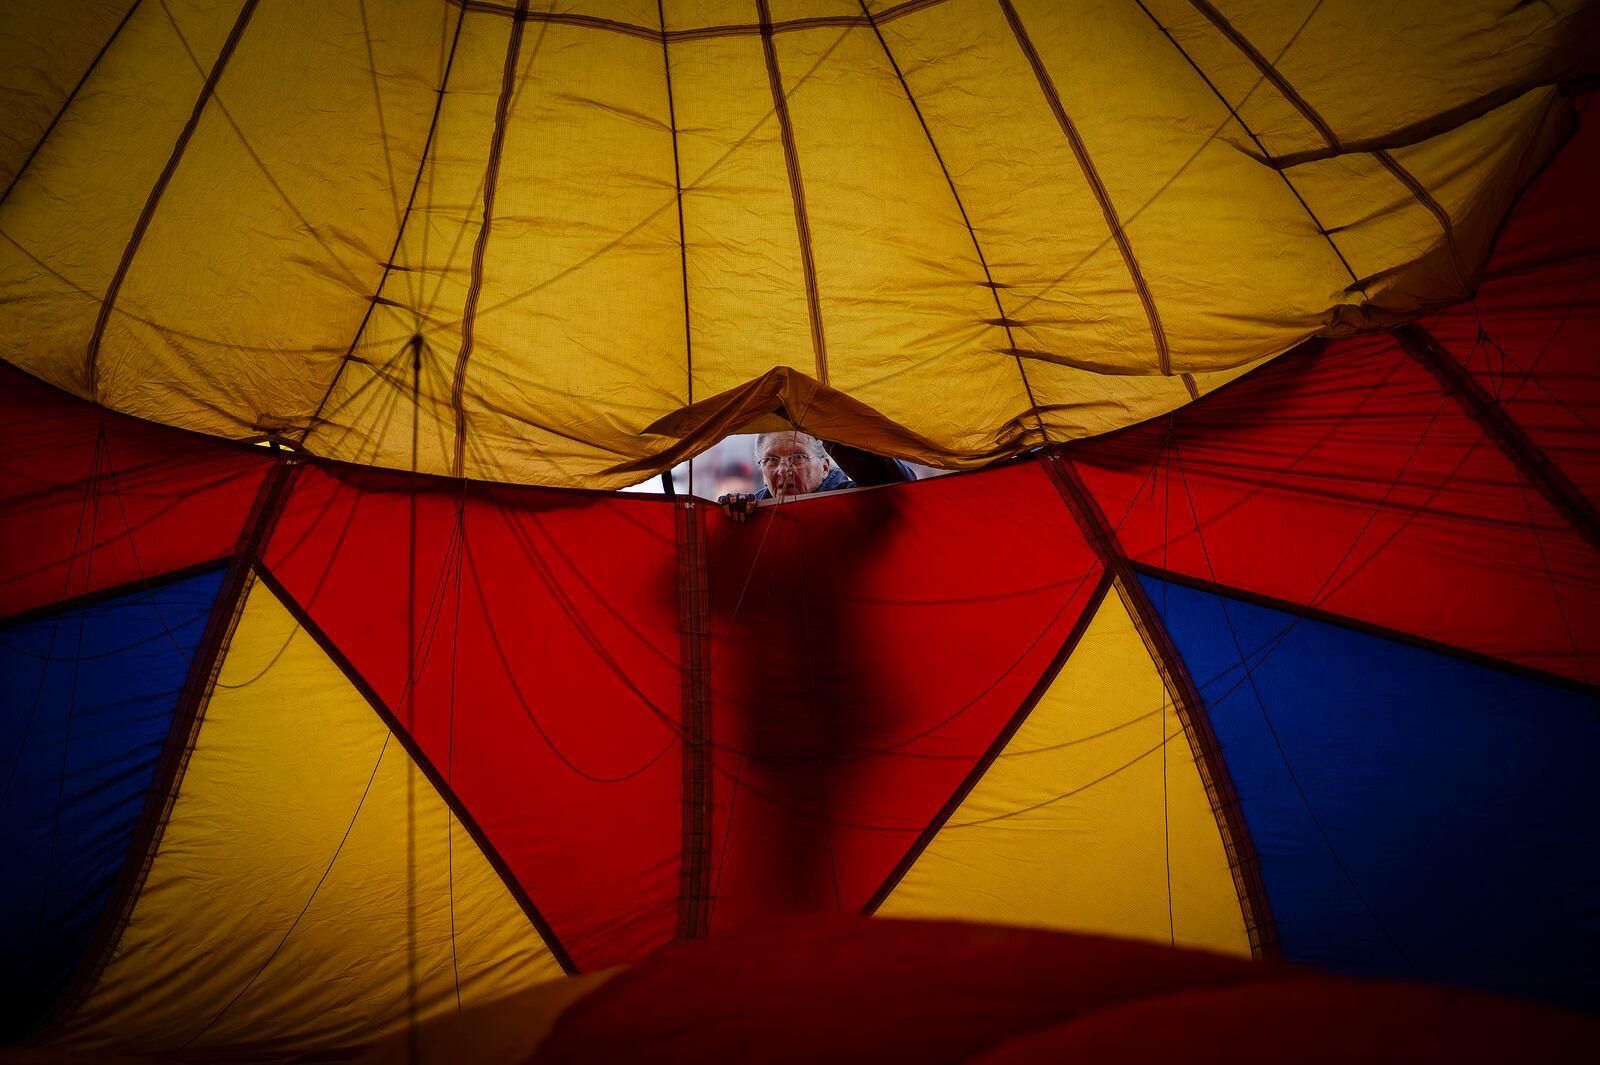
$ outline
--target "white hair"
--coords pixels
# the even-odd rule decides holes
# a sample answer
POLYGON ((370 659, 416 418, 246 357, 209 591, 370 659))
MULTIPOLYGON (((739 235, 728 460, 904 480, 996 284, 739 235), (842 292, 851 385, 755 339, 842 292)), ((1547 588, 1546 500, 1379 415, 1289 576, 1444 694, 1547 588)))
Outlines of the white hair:
POLYGON ((782 431, 761 433, 756 436, 754 447, 756 459, 760 460, 765 442, 770 438, 784 436, 792 437, 796 442, 804 442, 813 456, 821 460, 828 460, 829 456, 822 440, 798 430, 786 430, 782 431))

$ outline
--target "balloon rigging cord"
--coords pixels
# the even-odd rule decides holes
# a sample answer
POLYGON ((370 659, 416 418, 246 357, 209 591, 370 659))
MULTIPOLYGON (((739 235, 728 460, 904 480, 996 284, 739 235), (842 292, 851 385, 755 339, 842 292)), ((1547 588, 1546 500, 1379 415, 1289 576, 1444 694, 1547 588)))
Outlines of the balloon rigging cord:
MULTIPOLYGON (((406 774, 406 815, 407 819, 406 872, 407 981, 406 1004, 407 1057, 412 1063, 418 1059, 417 1026, 417 969, 415 791, 414 767, 408 764, 406 774)), ((414 481, 408 497, 409 535, 408 539, 407 654, 409 701, 396 703, 397 719, 402 706, 408 710, 408 719, 402 722, 414 738, 417 734, 415 689, 418 667, 415 638, 415 614, 417 569, 418 493, 414 481)), ((420 408, 421 344, 412 345, 411 472, 414 480, 417 474, 420 424, 420 408)), ((439 577, 444 578, 444 566, 439 577)))
MULTIPOLYGON (((395 265, 425 171, 429 176, 426 213, 432 212, 433 172, 428 165, 450 74, 460 39, 461 25, 466 13, 464 6, 460 12, 447 55, 442 55, 438 89, 428 131, 419 156, 416 174, 388 256, 384 261, 384 270, 349 344, 300 437, 302 445, 316 425, 323 421, 323 412, 355 354, 395 265)), ((420 346, 424 319, 417 296, 420 283, 413 277, 414 271, 405 269, 408 304, 413 309, 412 336, 406 343, 420 346)), ((428 263, 428 241, 432 226, 423 226, 418 261, 428 263)), ((371 373, 355 390, 356 395, 379 376, 371 373)), ((441 5, 441 18, 448 19, 447 5, 441 5)), ((374 462, 378 448, 374 437, 374 462)), ((386 160, 389 148, 385 140, 386 160)), ((444 39, 441 34, 441 53, 444 39)))
MULTIPOLYGON (((425 171, 428 177, 424 211, 425 216, 433 215, 436 169, 428 166, 454 63, 458 50, 467 8, 462 4, 447 52, 440 57, 439 86, 429 128, 418 163, 418 168, 400 231, 396 235, 389 262, 393 263, 400 250, 401 238, 410 219, 425 171)), ((422 280, 412 276, 416 271, 407 269, 407 297, 413 308, 413 336, 422 337, 426 319, 421 302, 418 298, 422 280)), ((429 243, 433 226, 423 225, 416 262, 424 264, 431 263, 429 243)), ((435 307, 448 270, 439 270, 434 289, 426 304, 430 308, 435 307)), ((450 253, 443 261, 453 263, 466 227, 459 226, 450 253)), ((483 178, 481 178, 470 202, 477 202, 484 190, 483 178)), ((446 26, 449 15, 445 5, 440 5, 441 27, 446 26)), ((441 32, 441 53, 445 35, 441 32)))
MULTIPOLYGON (((636 778, 648 770, 681 740, 681 732, 672 732, 664 746, 640 766, 615 775, 606 775, 588 770, 580 766, 558 745, 533 711, 532 704, 523 690, 516 671, 494 624, 486 623, 485 629, 520 706, 528 720, 548 748, 568 770, 588 781, 603 784, 619 783, 636 778)), ((490 607, 483 590, 483 584, 469 547, 466 553, 466 566, 472 577, 471 582, 486 620, 491 617, 490 607)))
MULTIPOLYGON (((1159 689, 1161 704, 1158 716, 1161 742, 1162 819, 1163 827, 1163 852, 1169 932, 1169 945, 1175 946, 1175 922, 1173 910, 1171 855, 1171 838, 1167 744, 1167 707, 1171 696, 1166 687, 1165 679, 1161 678, 1159 689)), ((1163 515, 1162 568, 1167 571, 1171 536, 1170 517, 1172 455, 1174 451, 1177 419, 1169 415, 1161 452, 1157 457, 1157 465, 1165 461, 1165 472, 1163 478, 1163 515)), ((1167 582, 1163 581, 1161 589, 1161 623, 1164 627, 1168 616, 1167 603, 1167 582)))
MULTIPOLYGON (((1216 596, 1223 618, 1256 704, 1288 776, 1324 846, 1346 882, 1375 926, 1412 973, 1420 979, 1423 975, 1419 967, 1399 944, 1386 924, 1378 915, 1335 848, 1294 769, 1272 720, 1229 612, 1226 597, 1216 596)), ((1218 582, 1204 537, 1201 523, 1180 452, 1174 442, 1173 453, 1195 525, 1196 537, 1214 585, 1218 582)), ((1347 558, 1382 507, 1390 492, 1398 485, 1406 466, 1402 466, 1343 557, 1347 558)), ((1426 427, 1406 462, 1417 453, 1427 433, 1426 427)), ((1330 574, 1336 573, 1341 560, 1330 574)), ((1299 621, 1298 617, 1291 622, 1291 627, 1299 621)))
POLYGON ((61 118, 77 99, 78 94, 97 69, 100 62, 118 39, 131 18, 143 0, 134 0, 72 89, 65 97, 27 156, 14 172, 4 192, 0 194, 0 206, 3 206, 44 145, 50 138, 61 118))
MULTIPOLYGON (((52 825, 41 890, 38 923, 40 930, 45 927, 63 798, 67 787, 67 769, 77 697, 80 668, 80 660, 76 658, 73 662, 61 754, 58 785, 53 810, 52 825)), ((85 503, 90 508, 89 535, 85 548, 84 587, 89 588, 98 518, 98 491, 108 445, 102 416, 96 442, 96 447, 85 503)), ((80 657, 89 610, 81 610, 78 617, 77 653, 80 657)), ((49 670, 47 665, 41 668, 40 693, 49 670)), ((20 765, 21 750, 19 746, 18 761, 20 765)), ((74 559, 77 555, 75 542, 74 559)))
MULTIPOLYGON (((1401 520, 1366 557, 1335 583, 1333 579, 1355 548, 1376 514, 1376 509, 1355 538, 1302 609, 1286 603, 1280 608, 1293 615, 1290 624, 1268 641, 1251 657, 1259 664, 1265 662, 1286 640, 1301 620, 1306 618, 1305 609, 1317 609, 1321 602, 1336 594, 1358 576, 1431 505, 1434 499, 1451 483, 1462 468, 1488 440, 1481 437, 1472 441, 1453 465, 1415 506, 1409 508, 1401 520)), ((1423 432, 1424 439, 1432 424, 1449 404, 1450 397, 1445 395, 1423 432)), ((1214 697, 1218 700, 1226 697, 1245 683, 1242 677, 1214 697)), ((1219 510, 1213 521, 1234 511, 1246 501, 1242 500, 1219 510)), ((1208 686, 1222 680, 1232 670, 1226 670, 1203 683, 1208 686)), ((1396 482, 1412 460, 1410 455, 1396 477, 1396 482)), ((1423 443, 1420 437, 1411 451, 1413 456, 1423 443)), ((1384 501, 1380 500, 1375 508, 1381 509, 1384 501)))
POLYGON ((1600 428, 1533 374, 1568 322, 1600 270, 1600 258, 1597 258, 1583 284, 1529 365, 1525 368, 1493 338, 1482 321, 1475 298, 1470 302, 1479 327, 1472 351, 1463 363, 1469 365, 1480 350, 1485 352, 1484 360, 1487 372, 1495 374, 1487 354, 1490 347, 1496 352, 1500 363, 1494 396, 1500 402, 1507 364, 1521 375, 1511 392, 1511 400, 1516 401, 1525 385, 1531 384, 1565 412, 1590 431, 1600 432, 1600 428))
MULTIPOLYGON (((1160 22, 1142 0, 1135 0, 1139 7, 1173 47, 1187 62, 1253 143, 1264 162, 1274 158, 1254 130, 1238 114, 1258 86, 1271 80, 1277 65, 1299 37, 1320 7, 1321 3, 1311 5, 1305 17, 1269 62, 1212 8, 1208 11, 1195 3, 1196 8, 1214 24, 1224 38, 1263 74, 1244 95, 1237 106, 1228 100, 1197 61, 1176 40, 1169 29, 1160 22), (1263 71, 1257 61, 1267 64, 1263 71)), ((1351 279, 1352 283, 1366 301, 1371 299, 1364 282, 1352 268, 1327 227, 1323 224, 1290 179, 1286 167, 1270 167, 1275 170, 1351 279)), ((1330 138, 1325 125, 1302 110, 1302 117, 1306 117, 1333 149, 1339 149, 1338 140, 1330 138)), ((1281 92, 1287 85, 1279 85, 1281 92)), ((1286 99, 1293 92, 1285 92, 1286 99)))
MULTIPOLYGON (((219 1012, 178 1049, 184 1049, 190 1046, 219 1021, 249 990, 279 954, 301 922, 336 863, 358 820, 394 734, 392 729, 384 729, 383 741, 360 797, 337 846, 299 913, 273 949, 247 982, 219 1012)), ((442 567, 422 623, 423 644, 412 648, 408 656, 418 669, 429 659, 443 609, 447 567, 442 567)), ((416 672, 415 667, 409 674, 396 702, 396 718, 399 719, 399 708, 407 705, 412 695, 416 672)), ((415 770, 408 760, 407 779, 412 780, 415 770)), ((447 553, 459 549, 459 545, 453 543, 447 547, 447 553)))
MULTIPOLYGON (((528 530, 512 519, 507 507, 499 506, 497 510, 526 562, 572 627, 613 675, 664 725, 678 736, 682 736, 682 727, 675 716, 663 709, 638 686, 596 633, 545 559, 544 550, 534 544, 528 530)), ((615 611, 574 562, 561 548, 559 543, 535 516, 530 523, 544 534, 549 550, 568 566, 576 580, 647 646, 656 649, 620 612, 615 611)), ((486 613, 489 608, 486 600, 482 600, 486 613)))
POLYGON ((1573 654, 1573 658, 1585 683, 1590 683, 1590 678, 1581 652, 1574 634, 1555 578, 1528 498, 1526 479, 1519 467, 1516 472, 1518 486, 1528 520, 1528 526, 1533 538, 1564 630, 1573 654))

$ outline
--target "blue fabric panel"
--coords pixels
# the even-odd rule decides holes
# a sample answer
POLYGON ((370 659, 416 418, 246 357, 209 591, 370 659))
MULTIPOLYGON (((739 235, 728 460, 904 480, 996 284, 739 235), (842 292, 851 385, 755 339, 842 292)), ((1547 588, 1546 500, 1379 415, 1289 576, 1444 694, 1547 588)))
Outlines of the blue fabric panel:
POLYGON ((0 1003, 0 1038, 15 1037, 33 1023, 69 977, 95 927, 126 854, 201 635, 225 574, 219 570, 114 599, 89 604, 0 629, 0 689, 4 694, 0 740, 0 773, 5 773, 0 813, 5 872, 0 878, 0 956, 5 986, 0 1003))
POLYGON ((1286 958, 1352 974, 1455 983, 1600 1011, 1600 806, 1595 780, 1600 746, 1600 697, 1321 622, 1147 577, 1144 583, 1200 691, 1253 839, 1286 958))

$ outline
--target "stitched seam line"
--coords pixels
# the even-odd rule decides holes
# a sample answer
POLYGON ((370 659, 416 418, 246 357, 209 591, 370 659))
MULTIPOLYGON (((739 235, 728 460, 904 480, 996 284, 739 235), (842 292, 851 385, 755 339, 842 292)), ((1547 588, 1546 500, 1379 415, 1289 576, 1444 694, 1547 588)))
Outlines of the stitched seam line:
POLYGON ((1477 424, 1519 471, 1592 547, 1600 551, 1600 512, 1484 387, 1423 328, 1409 324, 1391 331, 1402 348, 1428 370, 1444 389, 1477 424))
POLYGON ((27 156, 14 174, 4 193, 0 195, 0 205, 4 204, 45 143, 53 132, 57 124, 75 100, 79 92, 87 82, 139 7, 143 0, 135 0, 63 102, 27 156))
POLYGON ((1076 160, 1100 207, 1109 230, 1118 247, 1145 311, 1157 353, 1160 374, 1172 375, 1170 350, 1154 300, 1106 190, 1075 126, 1065 111, 1056 89, 1010 0, 999 0, 1008 22, 1037 79, 1039 86, 1069 143, 1076 160))
POLYGON ((1461 296, 1467 296, 1469 287, 1466 271, 1457 245, 1452 221, 1448 213, 1419 180, 1394 158, 1388 150, 1380 149, 1373 153, 1377 160, 1398 180, 1408 189, 1416 201, 1430 211, 1442 229, 1450 256, 1462 286, 1461 296))
POLYGON ((1053 451, 1046 453, 1040 464, 1048 471, 1068 509, 1103 562, 1170 695, 1215 816, 1237 893, 1254 957, 1277 957, 1281 949, 1256 853, 1243 812, 1200 695, 1164 625, 1107 520, 1070 461, 1053 451))
POLYGON ((323 412, 351 361, 376 307, 381 305, 405 308, 402 304, 381 295, 393 270, 407 226, 411 219, 416 199, 427 165, 447 89, 448 81, 459 42, 465 11, 458 19, 439 89, 432 118, 419 158, 416 176, 381 278, 358 327, 315 411, 299 436, 302 444, 321 421, 323 412))
POLYGON ((177 168, 224 71, 256 8, 258 0, 246 0, 216 59, 199 96, 168 160, 147 199, 103 299, 86 352, 83 380, 89 396, 98 400, 98 360, 104 333, 120 290, 165 190, 177 168))
POLYGON ((783 90, 775 49, 767 0, 757 0, 762 28, 762 42, 775 111, 779 124, 792 200, 804 278, 810 328, 818 382, 826 387, 829 383, 825 336, 822 323, 811 236, 803 184, 786 96, 783 90))
POLYGON ((1207 0, 1191 0, 1192 6, 1198 11, 1243 54, 1247 57, 1256 68, 1323 138, 1328 147, 1338 150, 1343 147, 1333 130, 1320 115, 1293 87, 1281 73, 1207 0))
MULTIPOLYGON (((1160 23, 1141 0, 1136 0, 1142 10, 1178 53, 1183 57, 1254 144, 1264 160, 1270 158, 1261 139, 1246 123, 1192 56, 1179 45, 1167 28, 1160 23)), ((1279 176, 1330 248, 1354 284, 1360 289, 1360 282, 1356 274, 1330 234, 1283 169, 1277 169, 1279 176)), ((1367 295, 1362 287, 1363 296, 1367 295)))
MULTIPOLYGON (((476 314, 483 281, 484 263, 491 226, 501 158, 505 140, 509 108, 516 84, 516 72, 525 21, 520 17, 513 20, 503 70, 501 91, 497 104, 495 124, 485 176, 482 221, 475 243, 468 292, 461 322, 462 342, 456 362, 451 399, 455 420, 455 448, 452 468, 456 477, 463 476, 466 427, 464 400, 466 373, 473 350, 476 314)), ((528 0, 519 0, 517 11, 519 15, 525 13, 528 0)), ((412 415, 415 419, 418 413, 414 408, 412 415)))
POLYGON ((754 24, 735 24, 695 27, 669 31, 665 29, 663 17, 661 29, 595 16, 562 12, 514 9, 484 0, 446 0, 464 11, 480 12, 525 21, 570 25, 619 33, 647 40, 659 38, 676 41, 702 40, 822 28, 843 28, 866 27, 874 20, 879 24, 943 4, 948 0, 907 0, 870 17, 852 16, 817 16, 754 24))
POLYGON ((949 188, 954 202, 972 242, 974 251, 983 270, 986 284, 994 300, 997 316, 1006 337, 1007 348, 1012 354, 1027 397, 1029 409, 1034 413, 1042 444, 1050 444, 1049 436, 1023 360, 1017 353, 1017 346, 1012 330, 1011 320, 1003 307, 996 284, 964 204, 920 107, 911 92, 900 67, 882 34, 879 23, 866 8, 865 0, 860 0, 861 6, 882 48, 921 127, 949 188))
POLYGON ((686 374, 686 406, 694 403, 691 322, 689 308, 689 288, 687 264, 687 244, 684 217, 679 138, 671 76, 671 67, 662 0, 657 0, 662 29, 661 39, 664 76, 672 137, 675 193, 679 233, 680 262, 683 303, 686 374))

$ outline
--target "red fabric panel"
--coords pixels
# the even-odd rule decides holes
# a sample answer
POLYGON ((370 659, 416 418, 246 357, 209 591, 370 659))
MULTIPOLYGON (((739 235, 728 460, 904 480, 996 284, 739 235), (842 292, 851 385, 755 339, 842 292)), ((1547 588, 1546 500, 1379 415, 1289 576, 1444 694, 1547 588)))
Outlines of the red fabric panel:
MULTIPOLYGON (((461 802, 582 970, 640 958, 675 935, 683 844, 680 651, 674 505, 658 499, 488 486, 321 464, 302 469, 266 553, 266 566, 396 717, 461 802), (414 691, 406 693, 408 625, 421 659, 414 691), (410 578, 412 501, 416 500, 416 577, 410 578), (465 551, 454 536, 460 507, 465 551)), ((1045 473, 1032 465, 764 509, 747 525, 709 514, 706 549, 710 584, 713 741, 712 929, 797 910, 862 907, 985 754, 1054 662, 1092 595, 1101 571, 1045 473)))
POLYGON ((821 497, 760 510, 748 525, 710 516, 713 730, 712 933, 790 910, 858 910, 870 899, 1046 675, 1092 595, 1102 571, 1046 473, 1032 463, 989 472, 821 497))
POLYGON ((0 600, 0 618, 227 556, 234 548, 272 458, 266 452, 148 423, 101 409, 0 363, 0 600))
POLYGON ((1600 1024, 1588 1017, 1476 993, 1340 980, 1287 966, 1089 936, 941 922, 839 917, 796 918, 781 927, 687 945, 620 974, 567 1008, 531 1060, 539 1065, 595 1061, 799 1063, 1202 1061, 1230 1062, 1444 1060, 1487 1062, 1515 1060, 1582 1061, 1600 1037, 1600 1024))
POLYGON ((1167 418, 1076 446, 1070 452, 1133 561, 1356 619, 1497 658, 1580 679, 1600 680, 1600 555, 1532 488, 1433 376, 1386 336, 1304 347, 1167 418))
POLYGON ((266 566, 354 666, 459 799, 579 968, 592 969, 636 958, 671 940, 676 929, 682 842, 679 641, 673 506, 648 497, 505 487, 346 467, 309 466, 301 471, 266 552, 266 566), (415 633, 418 681, 406 691, 408 628, 415 633), (416 527, 415 576, 412 576, 412 501, 416 527), (465 550, 455 535, 461 508, 465 550))
POLYGON ((1600 92, 1590 90, 1572 100, 1578 124, 1571 138, 1524 192, 1497 239, 1485 274, 1486 281, 1503 278, 1559 262, 1594 255, 1600 245, 1600 233, 1592 207, 1595 172, 1600 160, 1600 92))
POLYGON ((1509 415, 1591 501, 1600 500, 1600 379, 1595 356, 1600 343, 1600 213, 1595 210, 1593 188, 1600 170, 1600 107, 1593 92, 1578 101, 1583 124, 1521 201, 1500 237, 1475 303, 1460 305, 1420 323, 1499 401, 1509 415))
POLYGON ((1459 1065, 1502 1065, 1510 1061, 1585 1064, 1600 1043, 1600 1024, 1584 1016, 1538 1007, 1528 1003, 1431 987, 1322 979, 1249 982, 1145 997, 1013 1039, 969 1060, 973 1065, 1030 1065, 1042 1062, 1183 1062, 1187 1065, 1294 1062, 1298 1065, 1349 1065, 1353 1062, 1450 1062, 1459 1065))

